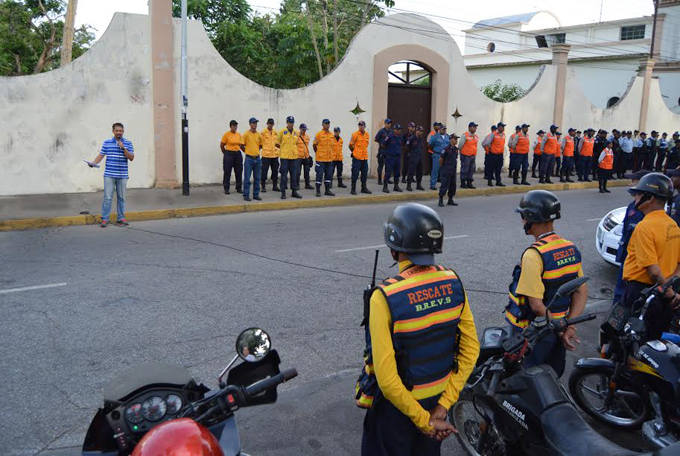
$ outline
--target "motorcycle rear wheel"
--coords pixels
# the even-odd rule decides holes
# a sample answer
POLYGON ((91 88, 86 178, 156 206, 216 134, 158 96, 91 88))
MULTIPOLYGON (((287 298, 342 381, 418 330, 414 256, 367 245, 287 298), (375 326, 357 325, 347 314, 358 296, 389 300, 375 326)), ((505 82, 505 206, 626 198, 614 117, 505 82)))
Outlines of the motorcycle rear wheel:
POLYGON ((479 412, 471 400, 466 400, 461 398, 454 405, 449 412, 449 418, 453 425, 457 430, 456 436, 460 444, 468 455, 473 456, 500 456, 505 454, 505 449, 504 444, 500 436, 494 428, 491 429, 481 453, 478 452, 476 448, 482 433, 482 429, 486 426, 484 418, 479 412))
POLYGON ((646 420, 649 412, 648 400, 645 393, 623 385, 617 385, 612 402, 607 405, 605 400, 609 390, 610 379, 613 372, 608 370, 580 369, 576 368, 572 373, 569 380, 569 389, 572 396, 581 409, 594 419, 605 424, 622 429, 639 429, 646 420))

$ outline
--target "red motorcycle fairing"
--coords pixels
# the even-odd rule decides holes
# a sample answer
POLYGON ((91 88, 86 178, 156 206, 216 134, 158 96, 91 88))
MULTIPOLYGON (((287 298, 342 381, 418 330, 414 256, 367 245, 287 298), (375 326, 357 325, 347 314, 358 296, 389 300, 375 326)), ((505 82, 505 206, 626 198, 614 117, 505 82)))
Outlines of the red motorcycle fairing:
POLYGON ((186 418, 172 420, 158 425, 146 434, 134 448, 133 456, 224 456, 223 452, 217 440, 208 429, 191 419, 186 418))

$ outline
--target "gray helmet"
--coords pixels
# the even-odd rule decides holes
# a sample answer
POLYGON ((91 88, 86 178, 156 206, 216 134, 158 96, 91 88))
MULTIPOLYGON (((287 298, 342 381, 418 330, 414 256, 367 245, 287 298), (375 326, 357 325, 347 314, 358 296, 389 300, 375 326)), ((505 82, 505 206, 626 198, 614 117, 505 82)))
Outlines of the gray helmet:
POLYGON ((394 251, 407 254, 412 262, 417 265, 434 265, 434 254, 441 253, 443 245, 444 229, 442 221, 437 212, 430 208, 421 204, 413 203, 408 203, 396 207, 387 222, 383 224, 385 244, 394 251))
POLYGON ((667 176, 661 173, 655 173, 657 172, 647 174, 640 179, 636 186, 629 189, 629 193, 633 195, 638 194, 650 194, 658 198, 667 200, 673 197, 673 185, 671 179, 667 176))
POLYGON ((561 205, 559 199, 551 192, 543 190, 534 190, 528 192, 523 196, 518 208, 515 209, 515 212, 522 214, 523 218, 529 222, 534 223, 553 221, 561 218, 561 205))

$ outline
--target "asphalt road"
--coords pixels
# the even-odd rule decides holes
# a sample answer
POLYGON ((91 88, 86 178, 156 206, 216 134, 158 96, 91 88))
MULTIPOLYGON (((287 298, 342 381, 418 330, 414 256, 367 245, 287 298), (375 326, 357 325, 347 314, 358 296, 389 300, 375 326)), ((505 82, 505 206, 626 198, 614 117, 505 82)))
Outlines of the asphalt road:
MULTIPOLYGON (((285 366, 298 368, 299 377, 280 389, 280 401, 275 405, 239 411, 241 435, 245 451, 255 454, 358 454, 363 413, 353 405, 353 384, 360 366, 363 346, 361 293, 369 281, 375 246, 382 245, 382 226, 395 204, 376 205, 288 211, 136 223, 126 229, 112 226, 104 230, 96 226, 0 233, 0 312, 3 329, 0 333, 0 454, 76 454, 92 415, 101 404, 102 388, 114 375, 135 364, 154 361, 182 364, 198 379, 213 387, 219 372, 233 355, 236 335, 249 326, 261 326, 269 332, 285 366), (18 291, 12 289, 45 285, 52 286, 18 291)), ((445 223, 445 252, 438 259, 458 271, 468 291, 478 330, 501 322, 512 268, 531 241, 522 231, 519 216, 512 211, 521 198, 520 194, 459 199, 460 207, 438 209, 445 223)), ((627 204, 630 199, 624 189, 613 189, 612 195, 600 195, 594 190, 560 192, 564 216, 557 224, 558 232, 582 249, 585 273, 590 276, 590 303, 610 299, 616 270, 602 261, 595 249, 596 222, 610 210, 627 204)), ((595 324, 583 331, 584 342, 579 353, 593 354, 595 324)), ((382 249, 378 272, 382 278, 393 273, 387 251, 382 249)), ((446 445, 446 454, 461 454, 452 438, 446 445)))

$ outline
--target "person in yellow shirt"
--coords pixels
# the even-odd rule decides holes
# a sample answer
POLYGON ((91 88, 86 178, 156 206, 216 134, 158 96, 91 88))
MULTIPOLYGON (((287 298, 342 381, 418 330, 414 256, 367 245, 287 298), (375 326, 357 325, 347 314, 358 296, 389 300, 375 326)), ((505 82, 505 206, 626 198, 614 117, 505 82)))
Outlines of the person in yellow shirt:
POLYGON ((367 187, 368 163, 368 147, 370 140, 370 136, 365 130, 366 125, 363 120, 358 122, 358 130, 352 134, 349 146, 351 153, 352 162, 351 175, 351 194, 356 195, 357 181, 361 175, 361 193, 366 194, 373 194, 367 187))
MULTIPOLYGON (((340 135, 341 131, 340 127, 334 127, 334 137, 335 141, 333 144, 333 164, 334 172, 338 181, 338 188, 348 188, 343 182, 342 176, 343 168, 343 146, 344 142, 340 135)), ((332 184, 332 178, 331 180, 331 186, 332 184)))
POLYGON ((253 179, 253 200, 262 201, 259 195, 260 189, 260 184, 262 163, 260 153, 262 146, 262 136, 257 130, 258 120, 252 116, 249 121, 250 129, 242 135, 242 143, 241 150, 245 152, 244 177, 244 191, 243 196, 245 201, 251 201, 250 196, 250 179, 252 173, 253 179))
MULTIPOLYGON (((660 173, 649 173, 641 178, 629 191, 635 198, 635 207, 644 214, 644 218, 636 225, 628 245, 628 254, 625 260, 623 271, 624 288, 623 305, 632 309, 641 310, 641 303, 637 302, 643 289, 655 284, 664 285, 672 276, 680 276, 680 227, 665 213, 665 205, 673 195, 673 187, 670 178, 660 173)), ((663 332, 668 330, 674 309, 680 305, 680 297, 670 288, 662 301, 655 300, 649 307, 645 317, 649 339, 654 340, 659 338, 663 332)))
POLYGON ((229 125, 231 129, 222 136, 220 144, 220 148, 223 154, 223 183, 224 193, 230 195, 230 183, 232 171, 234 171, 236 184, 236 189, 238 193, 242 193, 243 158, 241 152, 242 139, 240 133, 237 132, 238 124, 236 120, 231 120, 229 125))
POLYGON ((279 148, 276 146, 278 138, 278 133, 274 128, 275 123, 273 118, 269 118, 267 121, 267 128, 261 131, 262 139, 262 161, 261 184, 261 191, 266 193, 266 182, 269 170, 271 169, 271 178, 273 186, 273 191, 277 192, 281 190, 278 188, 279 163, 279 148))
POLYGON ((298 151, 298 161, 299 159, 297 174, 297 187, 300 188, 300 184, 301 176, 304 170, 305 189, 313 189, 311 182, 310 172, 313 165, 313 160, 310 154, 310 137, 307 133, 308 128, 307 128, 306 124, 302 123, 299 128, 299 136, 297 145, 298 151))
POLYGON ((320 190, 322 183, 325 185, 325 195, 330 196, 336 196, 331 190, 333 167, 333 149, 335 141, 333 133, 329 132, 330 126, 330 119, 323 119, 322 124, 322 130, 316 133, 313 144, 313 148, 316 154, 315 158, 316 186, 316 196, 320 198, 321 194, 320 190))
POLYGON ((434 210, 421 204, 409 203, 397 207, 384 225, 384 238, 393 259, 399 263, 399 274, 385 280, 371 295, 367 339, 378 388, 364 420, 361 452, 363 456, 390 455, 440 455, 441 441, 456 430, 446 421, 447 411, 454 404, 474 367, 479 353, 479 344, 470 305, 460 278, 453 270, 435 263, 435 254, 443 252, 444 227, 440 217, 434 210))
POLYGON ((288 186, 288 180, 290 176, 290 184, 292 191, 291 196, 295 198, 303 198, 298 192, 298 185, 297 172, 299 167, 298 150, 297 144, 299 136, 298 131, 294 129, 294 124, 295 120, 293 116, 288 116, 286 120, 287 127, 281 130, 278 134, 276 146, 279 147, 281 164, 280 166, 281 186, 281 199, 286 199, 286 193, 288 186))

